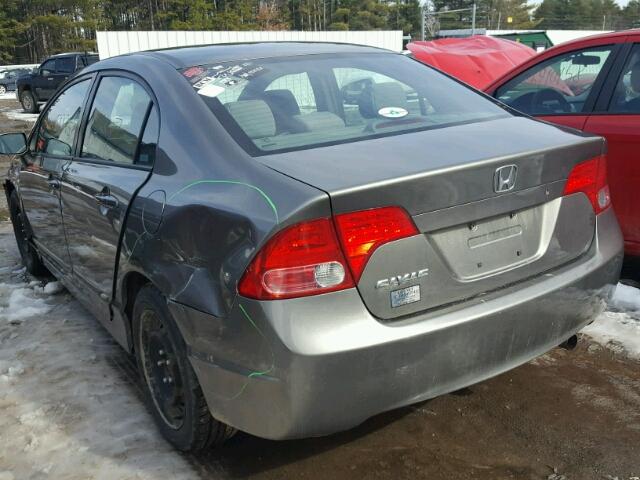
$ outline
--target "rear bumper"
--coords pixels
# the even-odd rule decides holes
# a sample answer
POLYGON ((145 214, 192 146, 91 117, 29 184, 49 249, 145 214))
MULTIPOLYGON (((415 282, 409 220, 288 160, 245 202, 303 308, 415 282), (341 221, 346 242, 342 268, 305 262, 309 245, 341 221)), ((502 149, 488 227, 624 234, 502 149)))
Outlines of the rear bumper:
POLYGON ((323 435, 350 428, 378 413, 450 392, 509 370, 553 348, 581 329, 603 310, 615 287, 621 269, 623 240, 613 212, 609 210, 597 217, 596 236, 588 253, 573 263, 548 274, 450 308, 414 316, 404 322, 382 323, 367 311, 355 289, 308 298, 261 303, 241 298, 230 318, 219 319, 174 303, 170 306, 189 346, 190 357, 214 416, 239 429, 265 438, 280 439, 323 435))

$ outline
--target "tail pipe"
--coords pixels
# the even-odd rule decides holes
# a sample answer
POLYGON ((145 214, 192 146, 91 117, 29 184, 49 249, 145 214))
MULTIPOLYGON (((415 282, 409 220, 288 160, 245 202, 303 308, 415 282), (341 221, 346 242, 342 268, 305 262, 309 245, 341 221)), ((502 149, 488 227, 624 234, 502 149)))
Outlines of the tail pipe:
POLYGON ((559 345, 562 348, 568 350, 572 350, 577 346, 578 340, 577 335, 574 335, 570 337, 564 342, 559 345))

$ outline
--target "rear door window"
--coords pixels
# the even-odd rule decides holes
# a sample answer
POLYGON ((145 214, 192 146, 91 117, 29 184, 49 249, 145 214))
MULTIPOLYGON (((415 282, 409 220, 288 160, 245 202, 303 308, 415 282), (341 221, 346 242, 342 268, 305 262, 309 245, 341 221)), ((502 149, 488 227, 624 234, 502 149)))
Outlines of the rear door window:
POLYGON ((592 89, 601 74, 605 69, 611 56, 612 45, 575 51, 559 55, 532 67, 498 89, 495 96, 501 101, 514 108, 529 115, 556 115, 586 113, 585 108, 592 89))
POLYGON ((136 155, 145 122, 153 106, 150 96, 142 86, 132 79, 121 77, 103 77, 100 81, 87 122, 81 153, 81 157, 130 165, 136 163, 136 155))
POLYGON ((72 57, 65 57, 56 59, 55 67, 56 69, 56 73, 66 74, 67 73, 73 73, 75 70, 75 59, 72 57))
POLYGON ((86 79, 70 86, 59 95, 44 114, 35 137, 35 152, 58 156, 68 156, 72 155, 75 137, 79 127, 82 114, 83 104, 90 85, 90 80, 86 79))
POLYGON ((612 113, 617 113, 640 114, 640 44, 635 44, 618 80, 609 106, 608 111, 612 113))
POLYGON ((91 55, 83 57, 82 58, 82 64, 85 66, 91 65, 99 61, 99 56, 97 55, 91 55))

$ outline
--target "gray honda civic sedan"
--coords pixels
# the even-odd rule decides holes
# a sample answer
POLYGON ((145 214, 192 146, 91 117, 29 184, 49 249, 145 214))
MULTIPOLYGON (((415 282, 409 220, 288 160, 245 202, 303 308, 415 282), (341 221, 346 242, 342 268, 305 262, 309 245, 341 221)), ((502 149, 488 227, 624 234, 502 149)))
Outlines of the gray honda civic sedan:
POLYGON ((0 137, 0 150, 16 155, 4 185, 22 260, 31 273, 55 275, 136 359, 148 403, 162 433, 180 450, 200 450, 225 440, 238 429, 270 440, 316 436, 347 429, 378 413, 447 393, 511 369, 570 339, 601 312, 615 287, 622 260, 622 238, 610 201, 606 172, 606 145, 602 139, 527 118, 435 70, 402 55, 367 47, 320 43, 265 43, 204 46, 135 53, 102 61, 87 68, 60 88, 45 108, 30 135, 8 134, 0 137))

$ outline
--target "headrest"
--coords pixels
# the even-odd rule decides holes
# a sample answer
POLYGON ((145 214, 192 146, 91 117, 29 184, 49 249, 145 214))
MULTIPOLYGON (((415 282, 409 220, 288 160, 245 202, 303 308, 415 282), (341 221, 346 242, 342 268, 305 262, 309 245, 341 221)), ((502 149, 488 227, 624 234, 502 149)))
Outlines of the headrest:
POLYGON ((314 131, 330 129, 343 128, 345 125, 343 120, 338 116, 330 112, 323 111, 321 112, 314 112, 298 116, 296 118, 300 124, 304 127, 305 131, 314 131))
POLYGON ((244 101, 228 102, 225 106, 233 118, 239 125, 247 136, 252 139, 256 139, 274 136, 276 132, 275 122, 273 114, 266 102, 262 100, 242 100, 244 101))
POLYGON ((373 84, 361 93, 359 99, 359 110, 361 115, 366 118, 374 118, 378 116, 378 112, 381 108, 388 107, 394 107, 407 108, 407 96, 404 90, 400 84, 396 82, 387 82, 385 83, 373 84))
POLYGON ((277 89, 264 91, 262 96, 272 110, 280 114, 292 117, 301 113, 299 106, 292 92, 286 89, 277 89))
POLYGON ((633 66, 631 70, 630 79, 630 84, 635 93, 640 93, 640 61, 637 61, 633 66))

